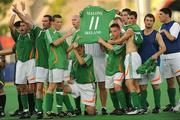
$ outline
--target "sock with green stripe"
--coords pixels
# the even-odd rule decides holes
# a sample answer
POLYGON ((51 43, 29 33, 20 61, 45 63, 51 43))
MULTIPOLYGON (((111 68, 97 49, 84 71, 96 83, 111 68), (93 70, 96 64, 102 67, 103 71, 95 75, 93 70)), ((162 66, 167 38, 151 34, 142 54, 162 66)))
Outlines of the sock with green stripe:
POLYGON ((116 91, 116 94, 120 104, 121 108, 126 109, 127 109, 127 107, 125 95, 123 90, 119 90, 121 91, 116 91))
POLYGON ((115 92, 110 92, 110 96, 114 107, 115 109, 119 109, 120 108, 117 96, 115 92))
POLYGON ((131 92, 131 98, 133 106, 133 107, 138 108, 140 108, 140 103, 138 94, 135 92, 131 92))
POLYGON ((161 93, 160 89, 153 89, 154 99, 155 107, 160 107, 160 103, 161 93))
POLYGON ((45 111, 47 112, 51 112, 52 111, 53 101, 53 93, 46 93, 45 104, 45 111))
POLYGON ((168 88, 168 94, 169 100, 171 105, 174 106, 176 105, 175 100, 176 89, 174 88, 168 88))
POLYGON ((21 100, 23 108, 24 111, 28 111, 28 94, 21 94, 21 100))
POLYGON ((59 88, 57 88, 56 91, 56 99, 57 107, 57 111, 58 113, 62 112, 63 100, 63 90, 59 88))
POLYGON ((146 110, 147 106, 147 90, 143 90, 142 92, 141 90, 141 95, 140 99, 142 108, 145 108, 146 110))
POLYGON ((71 103, 68 95, 64 95, 63 98, 63 102, 65 105, 68 111, 73 111, 73 107, 71 103))
POLYGON ((43 108, 42 107, 43 103, 43 99, 39 98, 37 98, 36 101, 36 107, 38 112, 43 112, 43 108))

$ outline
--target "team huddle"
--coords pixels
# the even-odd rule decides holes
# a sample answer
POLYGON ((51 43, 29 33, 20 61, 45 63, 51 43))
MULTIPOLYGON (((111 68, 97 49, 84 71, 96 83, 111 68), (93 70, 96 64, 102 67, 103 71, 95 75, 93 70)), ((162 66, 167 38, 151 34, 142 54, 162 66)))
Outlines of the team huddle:
MULTIPOLYGON (((13 5, 13 14, 10 19, 9 26, 12 37, 15 42, 15 46, 13 50, 15 52, 17 61, 16 66, 15 84, 17 89, 19 108, 10 116, 19 116, 20 119, 30 118, 34 113, 39 120, 43 118, 50 119, 54 117, 62 117, 67 116, 71 117, 80 115, 82 114, 81 103, 85 105, 84 111, 83 115, 94 115, 98 114, 96 107, 97 96, 99 96, 101 102, 101 115, 129 115, 144 114, 148 112, 149 104, 147 100, 147 85, 150 80, 153 89, 154 101, 154 108, 151 113, 160 113, 161 109, 161 94, 160 85, 163 79, 167 79, 169 103, 163 111, 167 112, 178 111, 180 107, 180 103, 176 105, 175 97, 176 93, 175 86, 175 77, 180 87, 180 56, 180 26, 176 21, 171 20, 172 12, 169 8, 162 8, 159 12, 159 18, 162 23, 161 27, 158 31, 153 28, 155 21, 155 17, 151 14, 147 14, 144 18, 145 29, 143 30, 136 24, 137 20, 137 12, 126 8, 121 11, 116 10, 116 16, 109 25, 109 33, 110 39, 107 41, 99 36, 97 42, 92 44, 77 44, 81 37, 80 33, 80 15, 73 15, 72 20, 73 30, 63 33, 61 32, 62 24, 62 16, 58 14, 54 15, 44 15, 42 19, 42 28, 34 24, 29 14, 25 12, 24 3, 21 3, 23 12, 20 12, 16 5, 13 5), (112 102, 114 110, 108 114, 106 106, 107 102, 112 102), (55 90, 57 113, 53 113, 54 94, 55 90), (74 99, 75 106, 73 106, 69 97, 71 94, 74 99), (14 22, 17 15, 22 21, 14 22), (107 101, 107 93, 109 93, 111 101, 107 101), (66 107, 68 111, 63 111, 63 103, 66 107), (99 89, 99 95, 97 93, 97 86, 99 89)), ((0 116, 5 116, 4 111, 4 106, 0 107, 0 116)), ((3 93, 0 98, 5 97, 3 93)), ((0 85, 0 90, 4 88, 0 85)))

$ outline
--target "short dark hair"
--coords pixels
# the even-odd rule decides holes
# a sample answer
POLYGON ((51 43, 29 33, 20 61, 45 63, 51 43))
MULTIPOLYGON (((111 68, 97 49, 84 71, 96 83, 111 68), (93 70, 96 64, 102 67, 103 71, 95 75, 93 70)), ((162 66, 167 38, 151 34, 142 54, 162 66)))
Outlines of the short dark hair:
POLYGON ((42 17, 47 17, 51 23, 52 20, 52 16, 50 15, 45 15, 42 17))
POLYGON ((122 23, 122 21, 121 17, 115 17, 114 20, 120 20, 122 23))
POLYGON ((58 14, 54 14, 56 15, 52 15, 54 16, 52 17, 54 22, 55 18, 62 18, 62 16, 58 14))
POLYGON ((146 14, 145 18, 144 16, 144 22, 147 17, 152 18, 153 18, 154 23, 155 22, 155 18, 154 15, 149 13, 150 14, 146 14))
POLYGON ((115 23, 114 23, 109 27, 111 28, 115 27, 119 29, 120 29, 120 28, 119 24, 115 23))
POLYGON ((16 21, 14 24, 14 26, 15 28, 19 28, 20 26, 21 21, 16 21))
POLYGON ((127 12, 128 14, 132 11, 128 8, 125 8, 121 11, 123 12, 127 12))
POLYGON ((135 16, 133 17, 137 18, 137 12, 135 11, 131 11, 130 13, 129 11, 129 16, 135 16))
POLYGON ((163 8, 159 10, 161 11, 159 12, 163 12, 164 14, 168 14, 171 19, 172 14, 172 10, 169 8, 163 8))

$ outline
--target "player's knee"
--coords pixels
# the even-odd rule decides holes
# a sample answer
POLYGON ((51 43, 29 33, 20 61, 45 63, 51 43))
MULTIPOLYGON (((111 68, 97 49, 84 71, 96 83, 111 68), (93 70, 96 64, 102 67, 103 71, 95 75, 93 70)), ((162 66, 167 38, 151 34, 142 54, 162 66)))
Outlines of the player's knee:
POLYGON ((159 84, 154 84, 156 85, 152 85, 153 89, 156 90, 160 89, 160 88, 159 84))
POLYGON ((95 115, 95 107, 90 106, 86 106, 86 111, 88 114, 89 115, 95 115))
POLYGON ((174 88, 175 87, 175 83, 174 78, 168 78, 167 81, 168 88, 174 88))
POLYGON ((140 85, 140 90, 143 91, 147 90, 147 85, 140 85))
POLYGON ((114 87, 115 91, 119 91, 123 89, 122 88, 120 85, 116 84, 114 84, 114 87))

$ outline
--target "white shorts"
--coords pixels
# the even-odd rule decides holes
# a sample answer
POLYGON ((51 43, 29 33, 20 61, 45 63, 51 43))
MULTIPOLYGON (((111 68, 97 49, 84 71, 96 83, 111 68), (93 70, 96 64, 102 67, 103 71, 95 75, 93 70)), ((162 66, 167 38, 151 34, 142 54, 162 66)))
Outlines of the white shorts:
POLYGON ((139 85, 147 85, 148 84, 148 80, 150 80, 152 85, 154 85, 162 83, 162 79, 161 78, 159 66, 157 66, 156 69, 155 73, 144 74, 142 75, 142 79, 141 79, 138 81, 139 85))
POLYGON ((161 59, 162 63, 160 64, 162 65, 161 68, 162 68, 161 70, 163 78, 171 78, 177 76, 179 76, 180 74, 180 51, 179 53, 175 53, 163 55, 161 57, 162 61, 161 59))
POLYGON ((81 97, 81 102, 86 105, 93 106, 95 106, 96 94, 95 87, 95 83, 81 84, 77 84, 79 83, 74 82, 74 84, 69 84, 69 87, 70 85, 72 91, 71 92, 72 96, 75 98, 79 97, 80 95, 81 97))
POLYGON ((105 76, 105 88, 109 89, 114 88, 114 84, 120 85, 122 88, 122 84, 124 80, 124 74, 119 72, 117 73, 116 73, 112 76, 105 76))
POLYGON ((94 69, 95 77, 97 82, 104 82, 105 80, 105 57, 99 57, 93 56, 93 61, 94 69))
POLYGON ((36 82, 43 82, 41 83, 47 82, 49 77, 48 72, 49 70, 45 68, 41 67, 36 67, 36 82))
POLYGON ((72 65, 72 60, 69 60, 68 69, 69 70, 65 70, 64 73, 64 80, 66 81, 70 80, 70 73, 72 65))
POLYGON ((64 78, 64 69, 51 69, 53 70, 49 70, 49 78, 48 82, 53 83, 58 83, 63 82, 64 78))
POLYGON ((16 70, 15 83, 18 84, 24 84, 31 83, 35 83, 35 60, 33 59, 31 59, 25 62, 22 62, 18 60, 16 64, 16 70))
POLYGON ((125 67, 125 77, 126 81, 128 79, 140 79, 141 78, 141 74, 137 74, 136 70, 137 70, 139 66, 141 66, 142 63, 140 55, 136 52, 134 52, 127 54, 125 57, 125 63, 124 61, 125 67))

